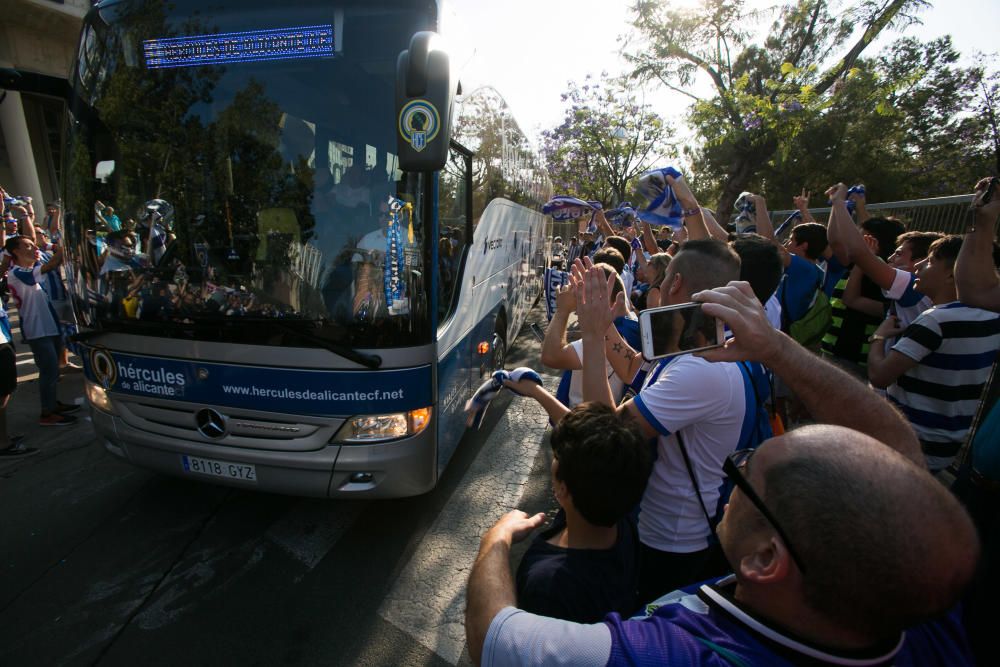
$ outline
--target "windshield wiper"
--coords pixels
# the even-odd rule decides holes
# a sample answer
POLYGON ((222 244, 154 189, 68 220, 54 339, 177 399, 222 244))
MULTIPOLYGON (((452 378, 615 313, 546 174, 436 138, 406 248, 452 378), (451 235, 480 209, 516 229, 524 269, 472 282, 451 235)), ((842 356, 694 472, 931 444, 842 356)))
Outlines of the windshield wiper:
MULTIPOLYGON (((377 355, 360 352, 352 348, 298 329, 279 320, 267 319, 251 319, 253 323, 265 322, 281 330, 314 343, 337 355, 371 369, 381 368, 382 358, 377 355)), ((315 322, 314 320, 298 320, 298 321, 311 324, 315 322)), ((244 320, 249 318, 240 318, 244 320)))

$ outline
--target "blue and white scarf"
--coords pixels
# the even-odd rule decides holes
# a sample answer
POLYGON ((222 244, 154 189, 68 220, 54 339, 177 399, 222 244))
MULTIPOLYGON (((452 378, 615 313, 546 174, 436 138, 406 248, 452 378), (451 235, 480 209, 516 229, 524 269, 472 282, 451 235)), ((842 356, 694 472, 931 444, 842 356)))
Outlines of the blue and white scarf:
POLYGON ((481 425, 484 415, 492 400, 501 393, 504 387, 504 382, 508 380, 515 382, 526 379, 536 383, 542 387, 543 383, 540 375, 531 368, 520 367, 511 371, 501 370, 496 371, 479 387, 475 393, 466 403, 464 408, 467 414, 467 426, 478 429, 481 425))
POLYGON ((402 299, 403 287, 401 275, 404 266, 403 239, 402 229, 399 220, 399 212, 406 203, 391 196, 389 196, 390 221, 386 233, 386 246, 384 276, 384 287, 387 306, 391 308, 396 300, 402 299))
POLYGON ((650 202, 648 206, 637 214, 639 220, 658 225, 668 225, 675 229, 679 229, 683 226, 682 208, 666 179, 668 175, 676 179, 682 177, 681 173, 672 167, 666 167, 644 173, 639 179, 637 186, 638 191, 646 197, 650 202))
POLYGON ((757 231, 755 219, 756 212, 752 194, 748 192, 743 192, 737 199, 734 204, 734 208, 738 213, 735 222, 737 233, 754 233, 757 231))
POLYGON ((849 212, 853 215, 855 211, 856 205, 854 201, 849 198, 851 194, 858 194, 866 197, 866 190, 864 184, 859 184, 851 187, 847 190, 846 197, 847 197, 846 204, 849 212))
POLYGON ((774 235, 776 239, 789 228, 795 220, 799 220, 803 217, 800 211, 793 211, 774 231, 774 235))
POLYGON ((557 269, 550 268, 546 268, 544 272, 544 285, 546 312, 548 320, 551 321, 556 308, 556 298, 560 287, 565 286, 569 281, 569 272, 557 269))
POLYGON ((552 216, 555 221, 564 221, 578 218, 601 207, 600 202, 588 202, 575 197, 564 195, 559 195, 554 197, 544 204, 542 210, 543 214, 552 216))
POLYGON ((637 214, 630 202, 622 202, 619 207, 606 212, 606 216, 610 224, 625 227, 631 227, 637 219, 637 214))

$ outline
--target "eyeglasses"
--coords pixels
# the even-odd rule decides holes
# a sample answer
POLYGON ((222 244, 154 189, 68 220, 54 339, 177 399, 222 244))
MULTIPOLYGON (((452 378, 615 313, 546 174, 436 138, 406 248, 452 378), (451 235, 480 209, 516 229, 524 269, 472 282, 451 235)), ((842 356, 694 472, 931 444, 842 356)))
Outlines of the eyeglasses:
POLYGON ((790 555, 800 570, 804 574, 806 569, 792 545, 791 541, 774 516, 768 509, 761 498, 754 490, 744 474, 756 449, 742 449, 734 452, 728 456, 723 466, 723 471, 736 487, 740 489, 743 493, 771 525, 783 541, 790 555))

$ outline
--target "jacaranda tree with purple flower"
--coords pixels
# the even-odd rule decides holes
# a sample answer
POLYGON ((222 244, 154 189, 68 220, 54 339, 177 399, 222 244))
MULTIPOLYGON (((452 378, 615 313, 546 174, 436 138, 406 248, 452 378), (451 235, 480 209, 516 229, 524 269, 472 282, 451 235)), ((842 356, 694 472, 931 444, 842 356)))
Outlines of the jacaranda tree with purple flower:
POLYGON ((601 82, 589 76, 582 84, 571 82, 562 97, 567 104, 566 116, 559 126, 543 133, 542 151, 556 192, 576 196, 586 200, 600 200, 607 208, 627 199, 634 179, 662 159, 673 135, 673 127, 641 100, 641 95, 621 80, 607 79, 605 75, 601 82))

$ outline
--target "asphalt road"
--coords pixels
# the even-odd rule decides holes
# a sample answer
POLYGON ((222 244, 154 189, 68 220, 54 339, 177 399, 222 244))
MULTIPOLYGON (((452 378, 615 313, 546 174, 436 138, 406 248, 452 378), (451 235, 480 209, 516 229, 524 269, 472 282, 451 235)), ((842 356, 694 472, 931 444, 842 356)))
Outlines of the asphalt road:
MULTIPOLYGON (((254 493, 155 474, 126 464, 103 450, 86 420, 67 430, 35 427, 36 381, 20 385, 9 410, 12 432, 24 432, 41 454, 0 464, 0 665, 218 665, 452 665, 469 663, 462 622, 465 586, 481 533, 509 508, 551 512, 545 418, 534 403, 505 394, 495 401, 480 432, 468 432, 435 491, 421 497, 387 501, 330 501, 254 493)), ((510 352, 508 366, 538 365, 538 343, 526 325, 510 352)), ((63 379, 62 398, 82 390, 78 374, 63 379)), ((543 320, 539 307, 531 317, 543 320)))

